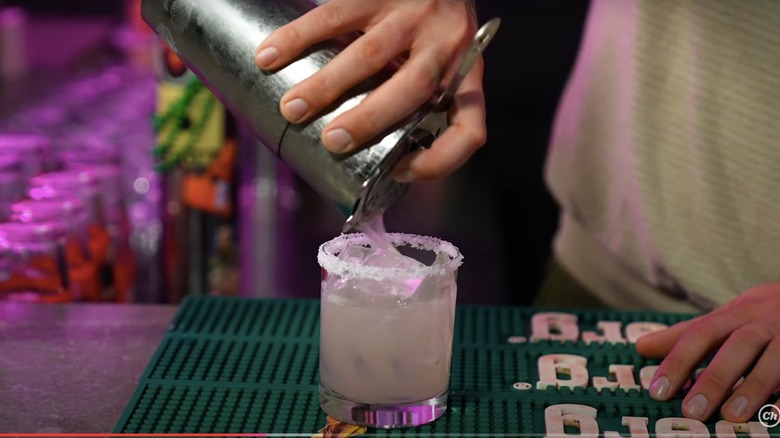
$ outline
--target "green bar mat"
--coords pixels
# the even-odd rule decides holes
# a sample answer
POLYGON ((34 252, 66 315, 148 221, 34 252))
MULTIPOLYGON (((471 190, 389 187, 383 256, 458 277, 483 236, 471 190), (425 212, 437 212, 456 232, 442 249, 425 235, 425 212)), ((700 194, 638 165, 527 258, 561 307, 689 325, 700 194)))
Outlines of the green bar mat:
MULTIPOLYGON (((680 417, 680 397, 667 403, 651 400, 644 388, 598 390, 593 384, 594 377, 610 377, 610 365, 632 365, 636 385, 641 385, 640 369, 660 363, 640 357, 630 344, 583 341, 585 331, 597 332, 601 321, 620 323, 621 335, 632 321, 670 325, 685 319, 686 315, 605 311, 559 311, 576 317, 576 340, 532 340, 532 317, 555 309, 486 306, 458 306, 453 351, 449 406, 447 412, 432 424, 404 430, 370 430, 364 435, 417 437, 440 436, 532 436, 588 433, 594 425, 602 436, 607 431, 630 436, 628 421, 633 417, 645 417, 650 435, 660 426, 677 430, 680 436, 695 434, 697 425, 669 419, 680 417), (575 355, 587 359, 588 385, 575 388, 549 386, 539 390, 539 357, 554 354, 575 355), (557 420, 545 420, 545 412, 559 410, 557 420)), ((318 405, 319 302, 313 300, 251 299, 192 296, 183 302, 114 429, 113 433, 263 433, 283 435, 314 436, 326 425, 326 418, 318 405)), ((745 428, 731 428, 732 435, 717 431, 717 417, 703 426, 714 436, 747 436, 745 428)), ((780 438, 780 427, 768 429, 768 436, 780 438)))

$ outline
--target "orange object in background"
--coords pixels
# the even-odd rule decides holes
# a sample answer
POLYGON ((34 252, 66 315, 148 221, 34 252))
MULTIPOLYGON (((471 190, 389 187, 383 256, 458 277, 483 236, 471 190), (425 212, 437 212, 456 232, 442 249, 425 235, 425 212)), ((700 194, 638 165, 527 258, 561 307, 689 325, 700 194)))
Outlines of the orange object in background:
POLYGON ((69 273, 66 266, 63 244, 65 237, 65 231, 60 225, 52 224, 11 223, 0 223, 0 300, 51 303, 60 303, 72 301, 72 295, 69 290, 69 273))
POLYGON ((74 300, 83 300, 95 302, 101 300, 101 290, 97 266, 89 258, 84 256, 84 251, 81 243, 71 237, 67 242, 65 248, 65 259, 70 281, 70 285, 69 289, 74 300))
POLYGON ((132 31, 142 34, 152 35, 153 33, 149 26, 146 24, 141 15, 141 0, 126 0, 125 9, 125 17, 128 24, 132 31))
POLYGON ((65 288, 54 258, 41 256, 31 260, 28 265, 20 271, 14 272, 6 281, 0 281, 0 300, 48 303, 64 303, 72 301, 71 292, 65 288))
POLYGON ((115 294, 112 300, 119 303, 125 303, 130 301, 130 291, 132 286, 135 273, 135 259, 132 250, 129 245, 123 245, 117 251, 113 268, 113 281, 115 294))
POLYGON ((62 161, 69 172, 85 171, 91 173, 99 187, 100 201, 99 223, 92 223, 89 227, 89 239, 88 244, 90 261, 95 267, 101 280, 101 301, 128 302, 135 272, 135 257, 129 243, 130 227, 121 189, 120 169, 117 165, 98 162, 89 162, 87 158, 75 153, 62 161))
POLYGON ((101 290, 97 266, 92 259, 94 251, 105 251, 104 245, 101 241, 100 232, 90 233, 89 218, 82 202, 78 198, 62 199, 30 200, 19 202, 12 205, 12 219, 17 222, 29 225, 51 223, 58 223, 63 230, 63 242, 64 262, 70 279, 69 286, 71 297, 75 300, 101 301, 101 290), (99 236, 96 240, 93 236, 99 236))
POLYGON ((100 267, 108 262, 108 252, 111 240, 109 235, 105 228, 93 224, 88 227, 88 248, 89 262, 97 267, 100 267))
MULTIPOLYGON (((84 168, 45 173, 30 179, 29 196, 35 200, 26 204, 30 221, 48 221, 57 219, 41 209, 34 210, 35 206, 45 202, 55 203, 60 202, 80 203, 82 207, 68 219, 63 219, 78 243, 68 245, 67 258, 69 267, 74 270, 74 298, 94 302, 103 301, 103 287, 99 273, 110 263, 109 250, 111 239, 107 229, 106 213, 103 207, 107 201, 103 192, 107 189, 101 186, 101 179, 97 170, 84 168), (76 256, 79 250, 83 250, 83 257, 76 256)), ((24 220, 18 212, 15 216, 24 220)))
POLYGON ((199 173, 189 172, 184 178, 182 185, 182 199, 185 204, 195 209, 225 217, 230 216, 233 211, 232 200, 230 194, 230 188, 236 153, 235 141, 228 139, 215 158, 205 171, 199 173))

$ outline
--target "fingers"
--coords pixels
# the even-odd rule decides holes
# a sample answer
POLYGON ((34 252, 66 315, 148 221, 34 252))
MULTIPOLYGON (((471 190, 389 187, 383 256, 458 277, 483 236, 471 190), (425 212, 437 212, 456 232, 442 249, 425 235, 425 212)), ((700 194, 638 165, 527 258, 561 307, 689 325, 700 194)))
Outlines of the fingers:
MULTIPOLYGON (((730 335, 688 393, 682 404, 683 415, 703 421, 710 417, 719 407, 737 381, 742 377, 750 366, 763 352, 772 339, 773 335, 764 324, 750 323, 739 328, 730 335)), ((767 388, 762 400, 766 400, 771 392, 777 385, 767 388)), ((756 381, 766 380, 767 376, 761 376, 759 371, 758 377, 753 376, 751 380, 756 381)), ((742 399, 734 406, 739 409, 746 409, 748 404, 742 404, 742 399)), ((747 379, 740 387, 738 392, 743 393, 742 386, 747 383, 747 379)), ((774 374, 778 374, 775 367, 774 374)), ((743 416, 744 411, 738 413, 743 416)), ((780 354, 776 359, 780 359, 780 354)), ((765 384, 771 383, 764 381, 765 384)))
MULTIPOLYGON (((681 336, 694 325, 706 318, 710 318, 716 315, 731 311, 731 309, 739 305, 738 300, 733 300, 711 312, 676 324, 667 329, 645 335, 638 339, 636 343, 637 352, 643 356, 649 358, 659 359, 668 355, 681 336)), ((745 314, 743 320, 747 318, 747 314, 745 314)))
POLYGON ((317 43, 364 27, 366 20, 373 12, 373 5, 380 2, 361 2, 361 8, 352 6, 347 2, 332 0, 315 8, 292 22, 280 27, 271 33, 258 47, 255 52, 255 62, 259 68, 266 70, 274 70, 288 63, 309 47, 317 43))
POLYGON ((749 420, 767 401, 774 390, 780 386, 780 371, 778 371, 778 362, 780 362, 780 335, 775 335, 766 347, 763 354, 743 382, 726 401, 721 410, 723 417, 728 421, 741 423, 749 420))
POLYGON ((689 329, 691 325, 701 320, 704 315, 675 324, 668 328, 642 336, 636 341, 636 349, 639 354, 648 358, 659 359, 668 355, 681 336, 689 329))
POLYGON ((691 324, 679 338, 670 352, 660 365, 650 386, 650 396, 657 400, 669 400, 688 380, 695 367, 704 359, 709 352, 725 341, 729 334, 741 325, 741 316, 739 312, 722 312, 710 314, 691 324))
POLYGON ((453 102, 453 109, 451 113, 450 125, 433 143, 430 148, 410 154, 402 159, 393 170, 393 177, 397 180, 402 182, 434 180, 448 175, 464 164, 486 141, 485 104, 482 86, 483 70, 483 61, 480 59, 469 74, 464 80, 453 102))
POLYGON ((323 130, 322 141, 326 148, 335 153, 348 153, 398 122, 429 100, 439 85, 440 74, 449 60, 447 54, 438 50, 427 50, 419 53, 412 52, 411 56, 395 74, 382 85, 368 95, 357 108, 345 112, 338 116, 323 130))
MULTIPOLYGON (((331 0, 270 34, 257 49, 255 57, 258 66, 266 70, 275 70, 284 66, 313 44, 353 31, 364 31, 363 35, 311 76, 297 84, 280 100, 280 112, 292 124, 308 121, 334 103, 347 91, 378 72, 393 60, 403 59, 402 65, 393 76, 367 95, 360 104, 340 114, 323 129, 321 140, 327 149, 336 153, 350 153, 396 125, 428 102, 441 85, 442 75, 451 70, 450 63, 473 36, 474 24, 464 3, 458 8, 448 1, 440 0, 393 2, 342 0, 331 0)), ((484 99, 481 87, 481 65, 479 71, 470 75, 454 105, 460 108, 452 113, 452 125, 429 149, 405 160, 402 175, 407 179, 429 180, 448 174, 460 166, 485 142, 484 99)))
POLYGON ((280 109, 284 117, 289 121, 295 123, 301 122, 313 116, 321 111, 345 92, 365 79, 381 70, 409 45, 413 29, 398 18, 388 17, 367 33, 359 38, 313 75, 299 83, 283 96, 280 102, 280 109), (387 35, 395 35, 391 39, 387 35))

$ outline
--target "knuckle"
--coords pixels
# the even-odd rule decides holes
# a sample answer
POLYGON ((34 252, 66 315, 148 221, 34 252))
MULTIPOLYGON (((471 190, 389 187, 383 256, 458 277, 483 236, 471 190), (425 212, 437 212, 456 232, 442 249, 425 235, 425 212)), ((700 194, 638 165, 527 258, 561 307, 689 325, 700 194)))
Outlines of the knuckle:
POLYGON ((418 64, 411 68, 409 73, 409 77, 412 87, 418 92, 426 96, 420 96, 426 98, 434 93, 439 86, 440 78, 439 70, 427 62, 418 64))
POLYGON ((417 170, 415 173, 417 181, 426 182, 433 181, 439 178, 440 175, 445 171, 438 169, 424 168, 426 169, 417 170))
POLYGON ((772 377, 758 371, 753 371, 746 377, 744 381, 739 387, 739 393, 746 394, 761 394, 771 392, 771 388, 773 388, 777 385, 772 377))
POLYGON ((729 388, 734 385, 735 381, 733 380, 720 369, 711 367, 708 367, 704 372, 697 383, 697 385, 708 389, 725 388, 729 388))
POLYGON ((464 141, 464 143, 469 151, 475 151, 484 146, 487 142, 487 137, 488 135, 487 130, 484 124, 478 124, 473 126, 469 125, 467 128, 464 124, 458 128, 458 134, 464 141))
POLYGON ((463 22, 453 23, 453 31, 449 32, 446 36, 442 36, 441 42, 442 47, 446 49, 452 58, 464 47, 470 43, 473 38, 476 31, 476 26, 471 23, 468 17, 463 17, 463 22))
POLYGON ((383 65, 386 57, 386 50, 383 44, 375 38, 363 37, 357 54, 359 61, 372 67, 383 65))
POLYGON ((307 99, 311 105, 319 105, 323 102, 332 100, 336 96, 337 88, 331 79, 331 77, 323 72, 321 72, 312 76, 306 81, 307 95, 307 99))
POLYGON ((288 45, 292 45, 297 47, 303 45, 303 40, 301 35, 299 31, 295 26, 291 25, 287 25, 279 28, 272 33, 270 37, 272 37, 275 42, 279 42, 288 45))
POLYGON ((680 370, 687 369, 691 366, 683 358, 676 354, 670 354, 664 361, 665 368, 671 370, 680 370))
POLYGON ((719 332, 719 327, 711 318, 703 318, 692 325, 688 331, 683 335, 681 340, 691 343, 691 345, 696 345, 699 343, 708 343, 715 339, 716 333, 719 332))
POLYGON ((487 142, 487 130, 483 127, 479 128, 471 131, 469 135, 471 144, 474 145, 475 149, 483 147, 487 142))
POLYGON ((327 29, 338 29, 344 24, 344 12, 342 8, 336 6, 336 4, 326 4, 327 7, 323 6, 318 9, 320 13, 318 18, 321 24, 327 29))
POLYGON ((362 113, 359 116, 360 123, 356 125, 357 142, 364 142, 374 136, 385 128, 382 124, 382 119, 381 112, 376 108, 372 106, 363 104, 360 109, 362 113))
POLYGON ((730 337, 733 341, 740 345, 744 345, 754 347, 762 346, 771 340, 772 336, 767 327, 757 324, 750 324, 740 328, 732 333, 730 337))
POLYGON ((473 37, 476 30, 476 27, 471 21, 468 17, 463 17, 464 21, 458 26, 459 32, 455 32, 453 35, 453 40, 449 43, 457 47, 459 47, 471 41, 473 37))

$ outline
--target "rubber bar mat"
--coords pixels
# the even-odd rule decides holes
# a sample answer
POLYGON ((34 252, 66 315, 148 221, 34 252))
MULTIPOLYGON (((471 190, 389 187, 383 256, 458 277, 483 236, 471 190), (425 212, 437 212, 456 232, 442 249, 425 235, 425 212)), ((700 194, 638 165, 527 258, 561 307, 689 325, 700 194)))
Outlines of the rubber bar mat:
MULTIPOLYGON (((659 361, 647 360, 635 353, 630 337, 659 324, 670 325, 685 319, 686 315, 603 311, 585 311, 483 306, 461 306, 457 308, 448 411, 437 422, 420 427, 394 431, 368 429, 364 435, 417 437, 436 436, 530 436, 616 432, 628 437, 633 430, 645 428, 651 435, 664 431, 681 436, 707 432, 714 436, 768 436, 780 438, 780 427, 764 429, 757 420, 745 425, 730 425, 715 418, 705 424, 681 419, 680 398, 667 402, 656 402, 648 397, 645 381, 659 361), (571 368, 584 369, 584 376, 571 368)), ((263 433, 280 435, 317 436, 326 425, 326 417, 318 405, 319 302, 311 300, 251 299, 192 296, 184 300, 114 429, 113 433, 263 433)))

